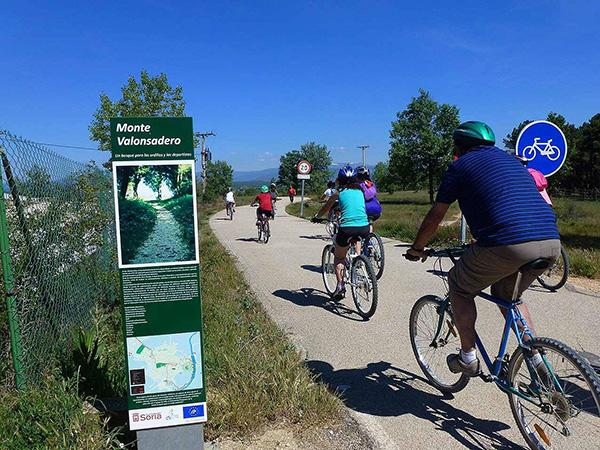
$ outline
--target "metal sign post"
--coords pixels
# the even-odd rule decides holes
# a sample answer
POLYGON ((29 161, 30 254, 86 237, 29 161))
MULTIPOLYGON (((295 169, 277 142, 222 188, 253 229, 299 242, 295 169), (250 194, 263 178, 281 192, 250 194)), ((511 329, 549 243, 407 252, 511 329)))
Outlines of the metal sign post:
POLYGON ((310 179, 310 173, 312 169, 311 164, 307 161, 304 160, 299 162, 297 167, 298 173, 297 178, 302 180, 302 186, 301 201, 300 214, 302 217, 303 213, 304 195, 305 180, 310 179))
POLYGON ((302 217, 303 213, 304 193, 305 182, 304 178, 303 180, 302 178, 301 198, 301 203, 300 214, 302 217))
POLYGON ((461 242, 462 244, 466 244, 466 227, 467 227, 465 215, 461 213, 461 242))

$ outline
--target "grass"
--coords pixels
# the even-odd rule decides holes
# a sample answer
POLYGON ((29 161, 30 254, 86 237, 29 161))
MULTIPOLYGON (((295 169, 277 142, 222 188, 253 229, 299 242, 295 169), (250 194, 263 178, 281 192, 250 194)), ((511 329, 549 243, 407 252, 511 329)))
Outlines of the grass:
POLYGON ((120 448, 118 439, 116 438, 117 430, 107 431, 107 419, 100 416, 89 403, 85 402, 78 392, 77 379, 64 379, 59 376, 51 375, 44 378, 35 387, 17 394, 13 389, 0 393, 0 448, 19 450, 44 449, 103 449, 120 448))
MULTIPOLYGON (((340 417, 341 401, 324 386, 316 381, 304 364, 301 356, 283 332, 271 322, 236 268, 233 259, 220 244, 208 226, 207 220, 211 213, 225 206, 220 203, 212 206, 202 205, 199 242, 200 251, 207 387, 207 399, 210 417, 206 425, 206 435, 210 439, 225 435, 255 433, 267 424, 285 421, 298 424, 306 428, 334 421, 340 417)), ((237 198, 238 205, 253 200, 237 198)))
MULTIPOLYGON (((572 274, 589 278, 600 279, 600 202, 555 198, 554 203, 558 227, 563 245, 567 251, 572 274)), ((383 208, 382 216, 374 225, 376 231, 383 236, 389 237, 408 242, 414 241, 421 222, 430 208, 427 191, 399 192, 393 194, 379 193, 378 197, 383 208)), ((443 223, 430 243, 434 247, 460 243, 460 219, 458 206, 455 202, 451 207, 443 223)), ((311 217, 322 205, 310 200, 305 202, 304 217, 311 217)), ((287 206, 288 213, 299 216, 300 204, 296 203, 287 206)))

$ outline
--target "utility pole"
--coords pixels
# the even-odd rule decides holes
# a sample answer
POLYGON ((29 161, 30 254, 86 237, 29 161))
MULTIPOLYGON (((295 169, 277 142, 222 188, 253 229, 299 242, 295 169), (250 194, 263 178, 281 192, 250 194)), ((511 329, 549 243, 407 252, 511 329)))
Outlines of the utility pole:
POLYGON ((207 156, 208 152, 205 146, 205 138, 208 136, 216 136, 216 134, 212 131, 209 133, 200 133, 198 132, 194 133, 195 137, 201 138, 202 140, 201 158, 202 180, 202 193, 204 194, 206 190, 206 170, 207 156))
POLYGON ((366 163, 365 156, 365 150, 371 146, 368 145, 364 145, 362 146, 358 146, 356 147, 362 149, 362 164, 364 167, 366 163))

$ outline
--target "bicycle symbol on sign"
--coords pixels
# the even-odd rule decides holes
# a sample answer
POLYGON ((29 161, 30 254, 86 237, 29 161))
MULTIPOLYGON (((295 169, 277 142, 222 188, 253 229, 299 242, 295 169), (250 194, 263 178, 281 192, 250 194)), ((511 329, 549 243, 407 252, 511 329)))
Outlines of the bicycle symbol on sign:
POLYGON ((534 144, 526 147, 523 152, 523 156, 529 161, 533 160, 537 155, 537 151, 542 156, 547 156, 549 160, 553 161, 557 160, 560 156, 560 150, 558 146, 551 145, 552 139, 549 139, 547 142, 539 143, 540 137, 534 139, 534 144))

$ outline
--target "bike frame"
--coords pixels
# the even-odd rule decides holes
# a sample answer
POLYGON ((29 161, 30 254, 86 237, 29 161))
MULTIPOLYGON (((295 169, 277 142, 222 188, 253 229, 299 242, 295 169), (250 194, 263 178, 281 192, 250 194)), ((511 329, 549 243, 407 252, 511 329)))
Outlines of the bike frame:
MULTIPOLYGON (((476 333, 476 344, 490 373, 486 381, 492 381, 496 383, 500 389, 511 394, 516 395, 538 406, 543 404, 540 391, 535 374, 535 370, 527 357, 527 353, 530 349, 524 344, 523 337, 526 335, 533 339, 534 337, 527 324, 517 307, 517 306, 523 302, 519 301, 510 303, 485 293, 480 293, 479 297, 483 298, 507 310, 504 328, 498 353, 493 363, 489 356, 477 332, 476 333), (506 352, 509 337, 511 329, 513 331, 517 340, 519 349, 524 353, 524 357, 537 397, 537 401, 534 399, 523 394, 509 385, 506 380, 499 376, 506 352), (522 325, 523 331, 519 331, 518 324, 522 325)), ((444 312, 450 307, 450 299, 448 295, 438 310, 439 318, 437 331, 430 346, 437 346, 437 341, 441 333, 443 324, 444 312)), ((542 354, 543 361, 552 376, 554 383, 562 393, 562 388, 544 355, 542 354)), ((443 339, 447 340, 450 334, 455 334, 451 328, 443 339)), ((454 319, 451 326, 455 327, 454 319)))

